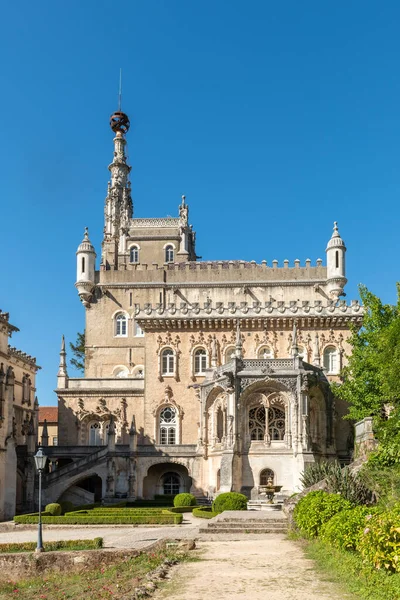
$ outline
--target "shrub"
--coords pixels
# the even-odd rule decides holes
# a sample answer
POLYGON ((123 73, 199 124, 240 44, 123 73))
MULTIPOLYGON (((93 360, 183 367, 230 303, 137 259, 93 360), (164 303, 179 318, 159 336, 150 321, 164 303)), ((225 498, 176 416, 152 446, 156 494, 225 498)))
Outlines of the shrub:
MULTIPOLYGON (((68 550, 85 550, 103 548, 103 538, 98 537, 93 539, 79 540, 70 540, 46 541, 45 548, 46 551, 68 550)), ((8 553, 34 551, 37 546, 37 542, 24 542, 22 543, 10 543, 0 544, 0 553, 8 553)))
POLYGON ((320 482, 326 478, 330 474, 339 466, 340 467, 336 461, 334 462, 321 461, 321 462, 310 464, 306 468, 302 473, 300 477, 300 481, 304 488, 310 487, 320 482))
POLYGON ((194 506, 197 504, 195 496, 189 493, 180 493, 174 497, 174 507, 179 507, 194 506))
POLYGON ((61 515, 62 509, 61 505, 57 503, 51 503, 45 506, 45 512, 53 516, 57 516, 61 515))
POLYGON ((315 491, 308 494, 300 500, 296 506, 293 514, 295 522, 301 533, 307 537, 314 537, 318 536, 319 531, 323 524, 333 517, 339 511, 351 508, 351 504, 346 500, 337 494, 331 494, 321 491, 315 491))
POLYGON ((75 506, 74 505, 72 502, 68 501, 62 501, 59 503, 61 507, 61 514, 64 515, 65 513, 74 511, 75 506))
POLYGON ((320 534, 321 539, 338 548, 349 550, 355 550, 357 546, 360 536, 366 526, 366 518, 371 512, 371 508, 364 506, 358 506, 354 508, 343 510, 336 514, 320 528, 320 534))
MULTIPOLYGON (((104 524, 130 524, 134 525, 145 524, 181 524, 183 519, 182 514, 166 513, 151 515, 117 515, 111 514, 99 515, 96 513, 78 514, 74 513, 64 516, 44 516, 42 520, 44 524, 73 524, 81 525, 104 524)), ((35 524, 38 522, 38 515, 21 515, 13 517, 16 523, 35 524)))
POLYGON ((248 498, 242 494, 234 492, 228 492, 219 494, 214 501, 212 507, 213 512, 220 513, 227 510, 247 510, 247 506, 248 498))
POLYGON ((212 507, 198 507, 193 509, 193 513, 192 514, 196 517, 210 519, 218 515, 220 513, 216 512, 213 512, 211 508, 212 507))
POLYGON ((327 491, 331 493, 341 494, 341 496, 350 502, 355 505, 364 505, 372 501, 372 493, 365 483, 360 475, 351 471, 348 467, 341 468, 337 462, 335 466, 327 476, 326 478, 327 484, 327 491))
POLYGON ((383 569, 389 572, 395 572, 400 573, 400 510, 397 508, 393 510, 376 514, 367 519, 366 526, 360 537, 357 549, 360 552, 364 562, 368 563, 377 569, 383 569))

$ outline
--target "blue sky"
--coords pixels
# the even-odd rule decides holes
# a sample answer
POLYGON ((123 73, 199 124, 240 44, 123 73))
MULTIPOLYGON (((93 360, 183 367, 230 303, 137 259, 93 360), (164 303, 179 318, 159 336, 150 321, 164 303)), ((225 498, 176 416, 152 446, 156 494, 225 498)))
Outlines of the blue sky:
POLYGON ((84 312, 75 290, 75 252, 87 224, 99 255, 103 223, 103 207, 112 152, 112 134, 107 121, 117 106, 119 68, 123 68, 123 110, 130 115, 131 129, 128 136, 135 216, 176 215, 181 194, 185 194, 190 207, 190 220, 197 231, 198 253, 205 259, 284 260, 325 258, 325 248, 336 219, 347 246, 348 274, 347 299, 355 298, 360 281, 388 302, 394 302, 399 269, 400 123, 399 2, 250 1, 121 0, 117 3, 89 0, 3 3, 0 47, 2 59, 0 107, 2 118, 0 157, 2 167, 1 204, 2 270, 0 304, 20 330, 10 341, 35 357, 43 368, 37 379, 40 403, 53 405, 61 333, 71 342, 84 327, 84 312))

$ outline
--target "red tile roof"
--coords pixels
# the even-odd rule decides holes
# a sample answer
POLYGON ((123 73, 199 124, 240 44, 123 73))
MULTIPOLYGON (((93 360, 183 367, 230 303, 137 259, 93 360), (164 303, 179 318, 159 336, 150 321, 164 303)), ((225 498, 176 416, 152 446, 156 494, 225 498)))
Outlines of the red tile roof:
POLYGON ((52 407, 48 406, 40 407, 39 405, 39 423, 43 423, 46 418, 47 423, 52 422, 58 422, 58 407, 52 407))

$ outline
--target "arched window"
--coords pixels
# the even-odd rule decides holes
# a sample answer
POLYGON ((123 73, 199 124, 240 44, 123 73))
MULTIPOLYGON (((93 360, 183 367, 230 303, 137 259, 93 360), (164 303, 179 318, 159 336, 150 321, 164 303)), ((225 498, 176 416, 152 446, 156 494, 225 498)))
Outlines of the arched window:
POLYGON ((115 321, 115 336, 122 337, 128 336, 127 335, 127 319, 126 315, 120 313, 116 316, 115 321))
POLYGON ((173 375, 175 370, 175 358, 173 350, 171 348, 167 348, 162 351, 161 358, 161 363, 162 375, 173 375))
POLYGON ((137 378, 144 378, 144 367, 141 365, 137 365, 133 370, 132 375, 137 378))
POLYGON ((134 336, 137 337, 142 337, 144 336, 144 332, 140 326, 135 319, 134 324, 134 336))
POLYGON ((324 351, 323 358, 324 367, 329 374, 337 374, 338 370, 337 352, 336 348, 332 346, 328 346, 324 351))
POLYGON ((259 406, 250 409, 249 414, 249 427, 250 439, 257 441, 264 440, 265 436, 265 432, 266 414, 264 406, 259 406))
POLYGON ((177 417, 176 408, 168 406, 161 410, 159 418, 159 443, 162 445, 174 445, 177 443, 176 438, 177 421, 177 417))
POLYGON ((234 346, 229 346, 225 351, 225 361, 228 362, 234 358, 236 354, 236 350, 234 346))
POLYGON ((260 484, 261 486, 265 486, 271 484, 273 485, 275 476, 273 470, 266 468, 260 474, 260 484))
POLYGON ((132 246, 130 249, 130 263, 139 263, 139 248, 136 246, 132 246))
POLYGON ((129 371, 127 367, 119 367, 115 369, 113 375, 117 378, 127 378, 129 375, 129 371))
POLYGON ((273 354, 272 349, 268 346, 262 346, 258 351, 258 358, 261 359, 271 359, 273 358, 273 354))
POLYGON ((167 263, 174 262, 174 248, 172 245, 168 245, 165 249, 165 262, 167 263))
POLYGON ((94 422, 90 424, 89 429, 89 445, 92 446, 97 446, 102 444, 101 433, 101 427, 99 422, 94 422))
POLYGON ((207 354, 205 349, 203 348, 199 348, 195 351, 194 356, 194 373, 197 375, 203 375, 207 366, 207 354))
POLYGON ((167 473, 163 476, 162 481, 163 493, 166 495, 175 495, 179 494, 180 490, 180 478, 177 474, 173 473, 167 473))
POLYGON ((274 406, 268 409, 268 429, 271 440, 283 440, 285 433, 285 415, 284 408, 274 406))

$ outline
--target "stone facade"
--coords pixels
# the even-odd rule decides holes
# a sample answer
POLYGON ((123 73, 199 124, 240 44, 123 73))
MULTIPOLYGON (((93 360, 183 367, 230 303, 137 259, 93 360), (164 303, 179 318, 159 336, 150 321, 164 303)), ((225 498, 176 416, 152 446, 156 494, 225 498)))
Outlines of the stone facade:
POLYGON ((71 462, 49 476, 46 487, 49 500, 88 477, 92 481, 86 488, 99 497, 150 497, 154 494, 190 490, 200 496, 233 489, 255 496, 267 472, 288 494, 297 489, 300 474, 306 464, 324 457, 337 457, 346 462, 352 445, 350 425, 341 419, 347 408, 332 396, 327 382, 336 379, 349 348, 349 324, 361 325, 363 310, 356 300, 348 304, 344 300, 346 248, 336 225, 326 248, 327 263, 295 260, 292 266, 285 260, 283 265, 240 261, 199 261, 195 249, 196 234, 189 222, 189 208, 183 196, 177 218, 134 219, 125 150, 126 114, 113 115, 114 158, 109 168, 111 175, 105 205, 105 223, 99 271, 95 266, 96 254, 87 230, 77 252, 77 290, 86 312, 85 373, 83 378, 68 378, 64 344, 58 373, 59 447, 51 450, 54 459, 73 458, 78 466, 71 462))
POLYGON ((0 521, 12 518, 18 510, 33 508, 34 479, 35 475, 33 456, 36 447, 38 419, 38 403, 35 394, 35 379, 37 371, 40 367, 36 363, 36 359, 8 344, 9 336, 20 330, 9 322, 9 314, 0 311, 0 521))

